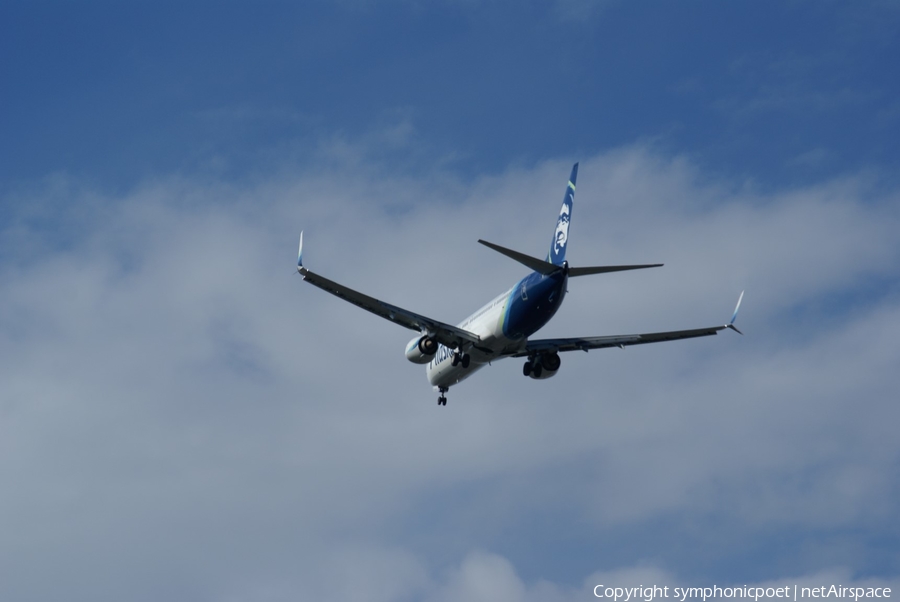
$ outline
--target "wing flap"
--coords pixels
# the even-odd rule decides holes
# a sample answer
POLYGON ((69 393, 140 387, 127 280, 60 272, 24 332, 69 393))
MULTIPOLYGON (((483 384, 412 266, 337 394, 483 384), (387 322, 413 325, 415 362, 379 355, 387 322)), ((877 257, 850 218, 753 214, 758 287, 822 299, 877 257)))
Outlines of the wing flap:
POLYGON ((587 351, 594 349, 629 346, 715 335, 728 326, 718 326, 706 328, 641 334, 549 339, 529 340, 524 349, 512 355, 514 357, 521 357, 536 353, 561 352, 578 350, 587 351))

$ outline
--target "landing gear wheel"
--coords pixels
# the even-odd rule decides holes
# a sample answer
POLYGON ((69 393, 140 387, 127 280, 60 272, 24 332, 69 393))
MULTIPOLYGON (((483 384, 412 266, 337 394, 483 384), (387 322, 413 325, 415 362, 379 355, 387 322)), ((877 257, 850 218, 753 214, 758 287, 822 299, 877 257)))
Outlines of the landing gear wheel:
POLYGON ((527 377, 531 374, 533 366, 531 361, 527 361, 523 366, 523 375, 527 377))
POLYGON ((440 387, 439 389, 440 395, 437 402, 439 406, 441 405, 446 406, 447 402, 447 398, 444 394, 448 391, 448 388, 444 387, 440 387))
POLYGON ((535 378, 540 378, 541 374, 542 374, 543 368, 540 362, 538 360, 534 365, 532 369, 532 373, 535 378))
POLYGON ((468 354, 464 353, 457 347, 453 352, 451 358, 451 365, 455 367, 462 363, 463 368, 468 368, 470 360, 468 354))

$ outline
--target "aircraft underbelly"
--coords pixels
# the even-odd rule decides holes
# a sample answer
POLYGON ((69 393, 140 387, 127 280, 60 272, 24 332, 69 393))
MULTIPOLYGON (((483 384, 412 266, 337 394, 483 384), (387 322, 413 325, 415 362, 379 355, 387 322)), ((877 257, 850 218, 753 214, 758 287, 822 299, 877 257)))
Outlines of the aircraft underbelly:
POLYGON ((467 369, 460 364, 454 367, 448 362, 428 371, 428 378, 431 385, 437 387, 450 387, 464 380, 488 364, 472 361, 467 369))
POLYGON ((481 338, 478 345, 466 350, 470 358, 469 367, 465 368, 460 364, 452 366, 452 351, 441 346, 431 363, 426 365, 426 371, 429 382, 436 387, 447 387, 457 384, 470 376, 493 361, 500 359, 502 351, 515 342, 505 337, 502 331, 502 317, 505 311, 505 304, 501 304, 467 325, 470 330, 481 338))

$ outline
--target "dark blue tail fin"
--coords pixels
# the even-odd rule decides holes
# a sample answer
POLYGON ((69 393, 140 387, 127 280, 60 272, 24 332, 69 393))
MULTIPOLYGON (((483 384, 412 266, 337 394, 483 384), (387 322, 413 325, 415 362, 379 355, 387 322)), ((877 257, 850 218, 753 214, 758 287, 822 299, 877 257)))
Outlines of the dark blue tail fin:
POLYGON ((578 163, 574 163, 566 190, 564 200, 561 207, 556 227, 548 254, 547 261, 555 265, 562 265, 565 261, 569 227, 572 213, 578 167, 578 163))

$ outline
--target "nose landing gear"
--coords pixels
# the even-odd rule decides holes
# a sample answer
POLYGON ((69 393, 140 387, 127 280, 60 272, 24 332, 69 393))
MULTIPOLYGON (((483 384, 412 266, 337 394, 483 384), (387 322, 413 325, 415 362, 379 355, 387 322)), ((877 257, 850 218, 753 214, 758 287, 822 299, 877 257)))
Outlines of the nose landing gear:
POLYGON ((441 394, 438 399, 438 403, 439 407, 441 405, 446 406, 447 402, 447 397, 443 394, 448 391, 448 387, 439 387, 439 391, 441 394))

